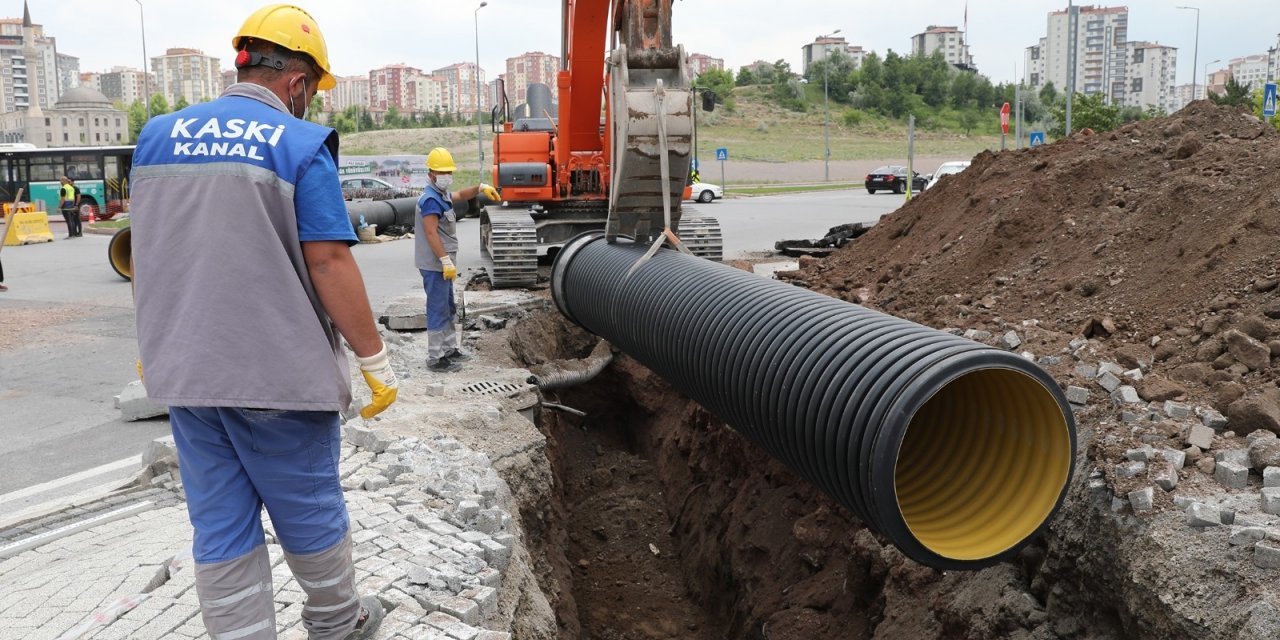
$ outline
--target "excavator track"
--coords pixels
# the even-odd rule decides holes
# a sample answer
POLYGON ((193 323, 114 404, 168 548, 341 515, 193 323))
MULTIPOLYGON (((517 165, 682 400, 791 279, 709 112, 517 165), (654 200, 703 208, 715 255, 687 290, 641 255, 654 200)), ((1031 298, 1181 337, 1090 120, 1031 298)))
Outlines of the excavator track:
POLYGON ((716 218, 704 215, 689 206, 684 206, 678 228, 678 234, 681 240, 693 255, 713 261, 721 261, 723 257, 723 237, 720 225, 716 218))
POLYGON ((485 211, 482 215, 481 224, 482 246, 492 286, 498 288, 533 287, 537 281, 537 234, 534 219, 526 212, 485 211))

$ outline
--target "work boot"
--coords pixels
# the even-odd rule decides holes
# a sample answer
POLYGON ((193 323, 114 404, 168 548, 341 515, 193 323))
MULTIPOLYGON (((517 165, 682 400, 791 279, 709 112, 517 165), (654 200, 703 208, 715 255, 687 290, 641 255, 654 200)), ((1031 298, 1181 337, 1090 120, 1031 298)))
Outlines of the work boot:
POLYGON ((455 348, 446 352, 444 357, 445 357, 455 362, 467 362, 473 360, 474 356, 469 352, 455 348))
POLYGON ((461 370, 462 366, 448 357, 449 356, 445 356, 433 361, 428 360, 427 367, 430 371, 440 373, 451 373, 461 370))
POLYGON ((373 637, 386 614, 380 600, 373 596, 365 596, 360 598, 361 611, 356 627, 344 640, 365 640, 373 637))

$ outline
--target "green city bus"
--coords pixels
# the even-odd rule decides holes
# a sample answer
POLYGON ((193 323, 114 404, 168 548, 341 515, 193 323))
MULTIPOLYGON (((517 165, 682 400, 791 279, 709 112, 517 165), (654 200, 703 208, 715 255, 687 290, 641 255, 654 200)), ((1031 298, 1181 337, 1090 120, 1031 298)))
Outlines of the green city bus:
POLYGON ((65 175, 73 179, 80 192, 79 206, 82 219, 109 219, 128 210, 129 178, 134 146, 120 146, 39 148, 28 143, 0 144, 0 201, 12 203, 21 188, 23 201, 36 203, 37 209, 43 208, 53 219, 60 219, 59 202, 60 178, 65 175))

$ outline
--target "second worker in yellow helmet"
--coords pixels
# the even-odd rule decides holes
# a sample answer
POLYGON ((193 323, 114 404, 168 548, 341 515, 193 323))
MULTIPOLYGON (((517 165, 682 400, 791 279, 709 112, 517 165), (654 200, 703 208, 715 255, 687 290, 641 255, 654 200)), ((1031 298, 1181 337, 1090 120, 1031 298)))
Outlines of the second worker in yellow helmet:
POLYGON ((417 203, 415 219, 415 264, 421 273, 425 292, 428 339, 427 367, 434 372, 453 372, 461 368, 460 362, 471 359, 470 355, 460 349, 455 324, 454 281, 457 275, 456 263, 458 247, 454 202, 470 200, 481 194, 493 201, 501 199, 496 190, 487 184, 451 191, 456 166, 450 152, 446 148, 438 147, 431 150, 426 159, 429 181, 417 203))

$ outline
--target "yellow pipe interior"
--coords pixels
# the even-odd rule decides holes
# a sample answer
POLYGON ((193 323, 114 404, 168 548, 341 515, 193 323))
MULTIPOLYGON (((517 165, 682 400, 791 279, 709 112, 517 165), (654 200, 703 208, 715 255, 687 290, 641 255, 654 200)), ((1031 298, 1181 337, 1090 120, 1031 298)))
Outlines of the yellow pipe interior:
POLYGON ((978 560, 992 557, 1008 550, 1036 530, 1051 513, 1070 473, 1073 452, 1067 420, 1055 398, 1038 380, 1022 372, 1008 369, 987 369, 964 374, 941 389, 921 407, 911 419, 900 448, 895 467, 895 489, 900 511, 909 530, 924 547, 941 556, 956 560, 978 560))
POLYGON ((109 259, 112 265, 119 273, 128 278, 132 278, 131 265, 131 234, 127 228, 123 231, 117 234, 109 246, 109 259))

